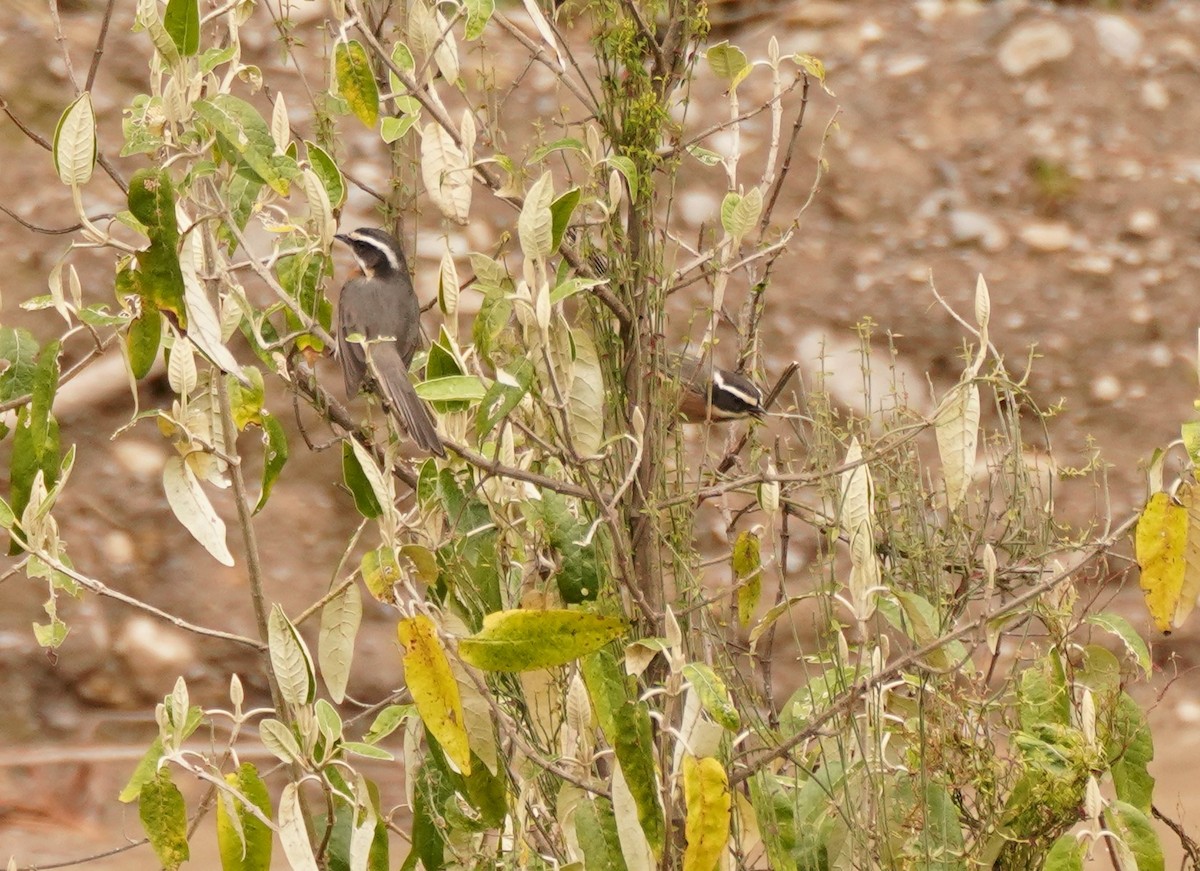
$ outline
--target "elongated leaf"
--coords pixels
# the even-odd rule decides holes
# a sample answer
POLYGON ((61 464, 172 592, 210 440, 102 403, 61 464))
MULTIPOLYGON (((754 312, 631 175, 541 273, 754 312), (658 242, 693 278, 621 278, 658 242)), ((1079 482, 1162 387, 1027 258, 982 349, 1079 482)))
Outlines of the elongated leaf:
POLYGON ((155 778, 149 780, 142 786, 139 797, 139 816, 156 855, 165 871, 175 871, 190 857, 187 839, 187 816, 185 802, 178 788, 173 782, 168 768, 161 768, 155 778))
POLYGON ((510 610, 487 614, 480 632, 459 642, 459 653, 467 663, 484 670, 520 672, 547 668, 565 664, 599 649, 622 634, 625 628, 619 619, 582 611, 564 610, 510 610))
POLYGON ((761 214, 763 202, 761 189, 755 187, 743 195, 728 193, 722 202, 721 211, 722 226, 733 240, 740 240, 754 228, 761 214))
POLYGON ((737 598, 739 623, 743 628, 749 625, 761 595, 762 585, 761 558, 761 542, 758 535, 750 531, 742 531, 736 539, 732 555, 732 566, 735 577, 739 583, 737 598))
POLYGON ((328 601, 322 610, 321 627, 318 644, 318 660, 322 677, 333 701, 340 704, 344 699, 346 687, 350 676, 355 642, 362 616, 362 606, 361 595, 355 582, 351 583, 338 595, 328 601))
POLYGON ((433 402, 446 402, 450 401, 474 403, 483 400, 487 394, 487 388, 478 376, 470 375, 457 375, 430 379, 415 385, 416 393, 423 399, 433 402))
POLYGON ((481 36, 495 9, 495 0, 465 0, 464 4, 467 15, 464 34, 467 41, 472 41, 481 36))
POLYGON ((199 232, 188 234, 181 248, 178 261, 184 288, 184 302, 187 312, 188 338, 205 357, 223 371, 234 375, 240 382, 244 379, 236 359, 223 343, 220 319, 204 285, 198 277, 207 270, 203 238, 199 232))
POLYGON ((1111 771, 1117 798, 1137 808, 1148 815, 1151 811, 1155 779, 1149 772, 1148 768, 1154 757, 1153 736, 1145 713, 1137 702, 1127 693, 1121 691, 1112 720, 1110 732, 1105 743, 1105 749, 1110 759, 1111 771))
POLYGON ((163 484, 168 503, 176 517, 194 538, 220 563, 227 566, 234 566, 234 560, 226 542, 226 526, 213 508, 195 475, 182 457, 173 455, 167 459, 163 473, 163 484))
POLYGON ((723 681, 710 666, 699 663, 688 663, 683 668, 683 677, 690 682, 697 693, 703 707, 714 720, 728 730, 736 732, 740 727, 740 716, 723 681))
POLYGON ((640 815, 639 805, 627 781, 620 762, 613 767, 612 784, 613 809, 618 838, 626 867, 631 871, 653 871, 656 867, 654 852, 640 815))
POLYGON ((382 506, 368 477, 359 461, 358 455, 351 443, 353 439, 342 442, 342 461, 343 479, 354 500, 356 509, 364 518, 371 519, 379 517, 382 513, 382 506))
POLYGON ((570 189, 554 199, 549 208, 552 216, 552 240, 551 251, 557 251, 575 210, 581 200, 581 191, 578 187, 570 189))
POLYGON ((37 368, 38 344, 31 333, 26 328, 0 327, 0 370, 0 402, 6 402, 29 394, 32 389, 37 368))
POLYGON ((169 175, 165 170, 143 169, 135 173, 130 181, 128 196, 129 210, 145 228, 150 241, 149 248, 137 252, 136 288, 142 300, 143 310, 155 309, 168 314, 181 330, 188 329, 188 315, 185 300, 185 289, 179 254, 179 235, 173 186, 169 175))
POLYGON ((295 707, 311 704, 315 697, 316 687, 315 670, 307 647, 296 628, 288 618, 280 605, 276 602, 268 618, 268 644, 271 662, 284 701, 295 707))
POLYGON ((56 128, 53 144, 53 154, 56 172, 63 183, 72 186, 81 186, 89 181, 93 171, 97 155, 96 122, 89 92, 84 92, 66 108, 56 128))
POLYGON ((126 339, 131 372, 136 381, 147 377, 157 358, 162 336, 162 317, 158 309, 148 308, 130 323, 126 339))
POLYGON ((1086 622, 1099 627, 1111 633, 1122 641, 1127 651, 1133 658, 1142 671, 1146 679, 1150 677, 1152 662, 1148 648, 1145 641, 1126 618, 1113 612, 1104 612, 1089 615, 1085 618, 1086 622))
POLYGON ((346 197, 346 188, 344 179, 340 169, 329 153, 312 141, 305 140, 304 143, 310 166, 325 187, 331 207, 335 209, 342 207, 346 197))
POLYGON ((978 386, 972 382, 960 382, 944 399, 935 416, 935 430, 946 489, 948 507, 953 510, 961 503, 966 494, 976 463, 980 415, 980 398, 978 386))
POLYGON ((622 852, 611 802, 606 799, 599 798, 581 801, 575 811, 575 827, 580 849, 586 858, 586 871, 626 871, 627 867, 622 852))
POLYGON ((289 457, 289 450, 285 431, 279 419, 264 411, 261 419, 264 452, 261 495, 254 509, 255 514, 265 507, 273 487, 289 457))
POLYGON ((591 336, 585 330, 576 330, 573 334, 575 349, 575 357, 572 367, 573 378, 571 382, 569 411, 575 450, 581 457, 593 456, 599 454, 604 438, 604 385, 603 372, 598 353, 591 336))
MULTIPOLYGON (((271 860, 273 834, 270 828, 249 812, 242 802, 223 795, 217 807, 217 833, 219 850, 223 871, 269 871, 271 860)), ((226 782, 268 818, 272 818, 272 810, 266 785, 252 763, 244 762, 237 771, 225 775, 226 782)))
POLYGON ((295 783, 287 783, 280 796, 278 815, 279 837, 286 857, 292 871, 318 871, 318 867, 305 825, 304 814, 299 795, 299 786, 295 783))
POLYGON ((374 129, 378 120, 379 98, 378 90, 370 62, 365 49, 356 39, 338 43, 335 50, 335 69, 339 93, 346 100, 355 116, 369 129, 374 129))
POLYGON ((289 764, 304 762, 304 756, 291 728, 279 720, 271 718, 264 718, 259 725, 259 737, 264 747, 282 761, 289 764))
POLYGON ((732 801, 726 773, 719 760, 712 757, 697 758, 687 754, 683 760, 683 776, 686 813, 685 833, 687 841, 683 859, 683 871, 712 871, 716 866, 728 840, 730 831, 732 801))
POLYGON ((159 761, 165 752, 161 736, 156 737, 139 762, 129 780, 122 789, 118 796, 118 800, 123 803, 129 803, 139 798, 143 785, 149 781, 154 779, 157 774, 159 761))
POLYGON ((552 174, 546 171, 530 188, 518 219, 518 234, 523 254, 529 260, 548 257, 553 252, 553 218, 550 210, 554 195, 552 174))
POLYGON ((1119 836, 1113 842, 1118 856, 1126 861, 1123 867, 1131 867, 1141 871, 1164 871, 1165 863, 1162 848, 1158 836, 1146 814, 1131 804, 1118 800, 1111 805, 1107 818, 1109 827, 1119 836))
POLYGON ((1135 543, 1136 558, 1141 568, 1140 584, 1145 594, 1147 607, 1158 629, 1168 633, 1174 628, 1176 614, 1180 608, 1186 570, 1186 552, 1189 522, 1188 509, 1176 503, 1167 492, 1161 491, 1153 494, 1143 509, 1136 528, 1135 543))
POLYGON ((469 774, 471 769, 470 750, 459 689, 433 623, 428 617, 419 614, 399 621, 398 636, 404 648, 403 659, 406 683, 426 729, 438 742, 448 757, 463 774, 469 774))
POLYGON ((200 20, 198 0, 168 0, 163 17, 163 26, 181 55, 189 57, 198 54, 200 39, 200 20))
POLYGON ((467 157, 448 132, 438 124, 431 122, 422 129, 421 164, 423 182, 431 199, 445 217, 461 225, 466 225, 471 207, 473 172, 467 157))

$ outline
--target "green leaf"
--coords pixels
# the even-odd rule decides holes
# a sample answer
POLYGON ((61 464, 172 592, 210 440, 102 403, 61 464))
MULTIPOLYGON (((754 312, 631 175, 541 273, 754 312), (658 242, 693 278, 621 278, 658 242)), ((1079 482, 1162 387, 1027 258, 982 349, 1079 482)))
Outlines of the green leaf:
POLYGON ((309 163, 313 171, 324 186, 332 208, 337 209, 343 205, 346 197, 346 188, 343 175, 333 158, 327 152, 314 142, 306 140, 304 142, 309 163))
POLYGON ((161 768, 155 778, 149 780, 142 786, 139 796, 139 816, 157 857, 165 871, 176 871, 189 857, 189 849, 187 841, 187 818, 185 802, 182 795, 171 779, 169 769, 161 768))
POLYGON ((156 308, 146 308, 139 316, 131 322, 126 337, 126 342, 129 355, 131 372, 136 380, 141 380, 148 375, 157 358, 162 336, 162 316, 156 308))
POLYGON ((168 0, 163 19, 164 28, 182 56, 193 56, 198 53, 200 38, 200 20, 198 0, 168 0))
POLYGON ((385 143, 393 143, 403 138, 419 119, 419 114, 406 114, 398 116, 385 116, 381 124, 380 133, 381 137, 385 143))
POLYGON ((200 100, 192 105, 196 113, 213 128, 226 154, 236 155, 255 176, 282 196, 288 196, 291 180, 299 175, 300 171, 294 159, 283 154, 276 153, 276 146, 268 124, 252 105, 229 94, 219 94, 208 100, 200 100))
MULTIPOLYGON (((227 795, 222 795, 217 807, 217 831, 219 851, 223 871, 268 871, 271 865, 272 842, 273 836, 271 829, 248 811, 245 804, 227 795)), ((268 819, 272 819, 272 810, 268 790, 253 764, 245 761, 236 772, 227 773, 225 781, 268 819)))
POLYGON ((1085 853, 1085 844, 1070 834, 1064 834, 1055 841, 1047 856, 1043 871, 1083 871, 1083 860, 1085 853))
POLYGON ((683 675, 697 693, 702 706, 717 723, 729 731, 736 732, 740 727, 740 716, 722 679, 709 665, 698 663, 689 663, 683 666, 683 675))
POLYGON ((565 664, 599 649, 625 632, 624 622, 616 618, 576 610, 510 610, 491 613, 484 617, 482 631, 459 641, 459 653, 465 662, 483 670, 517 672, 542 669, 565 664))
POLYGON ((1019 715, 1022 729, 1031 733, 1042 723, 1069 726, 1071 722, 1071 708, 1070 691, 1063 669, 1061 658, 1057 652, 1051 651, 1035 666, 1027 668, 1021 672, 1019 688, 1019 715))
POLYGON ((1153 737, 1145 713, 1137 702, 1125 692, 1121 692, 1105 742, 1105 746, 1117 798, 1137 808, 1146 814, 1150 814, 1155 780, 1147 768, 1154 757, 1153 737))
POLYGON ((97 155, 96 121, 89 92, 85 91, 66 108, 56 127, 53 143, 53 155, 56 172, 63 183, 70 186, 82 186, 91 178, 97 155))
POLYGON ((581 190, 576 187, 568 190, 553 200, 550 206, 552 221, 552 239, 551 252, 557 251, 575 210, 581 200, 581 190))
POLYGON ((7 402, 29 394, 32 388, 37 368, 37 358, 39 347, 32 334, 26 328, 0 327, 0 365, 3 369, 0 373, 0 402, 7 402))
POLYGON ((624 177, 629 188, 631 200, 637 201, 639 189, 639 175, 636 165, 632 159, 622 155, 608 157, 606 161, 616 168, 624 177))
POLYGON ((611 803, 607 798, 582 799, 575 811, 575 824, 580 850, 585 857, 587 871, 626 871, 627 867, 621 849, 616 822, 611 803))
POLYGON ((261 370, 253 366, 241 367, 241 380, 233 374, 226 376, 226 384, 235 425, 240 432, 251 424, 262 426, 263 405, 265 397, 265 389, 261 370))
POLYGON ((20 519, 29 503, 35 481, 40 471, 47 490, 52 488, 58 479, 60 469, 58 425, 51 412, 58 385, 59 373, 59 342, 52 342, 44 347, 39 354, 30 385, 30 403, 18 409, 10 460, 10 506, 16 518, 20 519))
POLYGON ((360 570, 367 588, 376 599, 386 602, 394 601, 393 585, 403 577, 395 552, 391 547, 383 546, 364 554, 360 564, 360 570))
POLYGON ((497 424, 507 416, 520 402, 529 391, 535 371, 531 362, 527 359, 519 359, 506 375, 499 373, 482 398, 476 414, 476 431, 481 440, 487 436, 497 424), (510 379, 516 383, 507 383, 510 379))
POLYGON ((762 193, 759 188, 755 187, 743 195, 731 192, 725 195, 721 208, 721 221, 723 227, 730 237, 739 241, 752 230, 760 217, 763 205, 762 193))
POLYGON ((369 129, 373 129, 378 121, 379 103, 378 89, 366 50, 356 39, 338 43, 335 50, 335 70, 339 94, 347 101, 353 114, 369 129))
POLYGON ((1144 677, 1149 678, 1151 674, 1152 662, 1146 643, 1137 631, 1125 617, 1111 612, 1087 615, 1086 622, 1108 631, 1122 641, 1127 651, 1142 670, 1144 677))
POLYGON ((617 663, 608 651, 600 651, 581 660, 581 669, 590 700, 602 731, 614 751, 638 810, 638 819, 647 840, 656 856, 660 856, 665 842, 665 826, 662 807, 659 803, 652 728, 648 705, 630 698, 617 663))
POLYGON ((761 595, 762 584, 761 561, 761 543, 758 535, 750 531, 744 531, 738 534, 732 553, 732 568, 739 585, 737 593, 739 622, 743 628, 749 625, 761 595))
POLYGON ((342 441, 343 479, 354 500, 356 509, 365 519, 373 519, 382 515, 382 508, 366 475, 349 441, 342 441))
POLYGON ((537 164, 553 153, 564 150, 571 151, 586 155, 588 150, 585 142, 577 138, 568 137, 557 140, 534 149, 527 160, 526 164, 537 164))
POLYGON ((743 79, 750 68, 746 55, 738 47, 730 45, 726 40, 708 48, 706 52, 706 58, 713 72, 720 78, 731 83, 731 88, 735 87, 743 79))
POLYGON ((1135 860, 1138 871, 1164 871, 1165 865, 1161 844, 1147 815, 1133 805, 1118 800, 1111 805, 1106 816, 1109 826, 1118 836, 1117 848, 1119 855, 1127 852, 1135 860))
POLYGON ((495 0, 465 0, 464 5, 467 15, 464 34, 466 41, 473 41, 481 36, 495 9, 495 0))
POLYGON ((482 400, 487 394, 487 389, 479 377, 471 375, 454 375, 429 379, 416 385, 415 390, 422 399, 433 402, 441 402, 458 401, 472 403, 482 400))
POLYGON ((701 147, 696 145, 689 145, 686 149, 688 153, 705 166, 714 166, 721 163, 723 157, 718 153, 701 147))
POLYGON ((416 714, 416 706, 409 704, 401 705, 393 704, 386 707, 377 715, 363 737, 364 741, 373 744, 377 743, 397 729, 407 718, 416 714))
POLYGON ((312 703, 316 693, 315 669, 308 649, 296 628, 277 602, 272 608, 268 621, 268 644, 270 659, 284 701, 293 707, 301 707, 312 703))
POLYGON ((150 240, 149 248, 136 252, 138 267, 136 275, 136 289, 142 299, 143 310, 156 310, 168 313, 182 331, 188 328, 184 282, 179 260, 179 238, 173 186, 169 175, 165 170, 144 169, 136 172, 129 182, 128 205, 131 213, 143 225, 150 240))
POLYGON ((255 514, 262 510, 266 504, 274 485, 289 457, 289 450, 286 434, 282 425, 278 419, 264 410, 261 416, 261 424, 263 432, 264 456, 260 498, 254 509, 255 514))
POLYGON ((158 770, 158 763, 164 754, 164 749, 161 736, 156 737, 136 767, 129 780, 118 795, 119 802, 126 803, 131 802, 138 798, 144 785, 155 778, 158 770))

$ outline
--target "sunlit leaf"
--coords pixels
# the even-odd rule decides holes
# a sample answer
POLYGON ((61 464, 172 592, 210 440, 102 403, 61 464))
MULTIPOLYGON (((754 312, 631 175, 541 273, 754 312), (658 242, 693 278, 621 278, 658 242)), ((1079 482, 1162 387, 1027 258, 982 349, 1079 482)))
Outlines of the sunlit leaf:
POLYGON ((703 707, 713 719, 727 730, 735 732, 740 728, 741 723, 739 714, 724 682, 711 667, 702 663, 689 663, 683 666, 683 675, 697 693, 703 707))
POLYGON ((279 837, 285 855, 292 871, 318 871, 318 866, 305 824, 305 818, 299 792, 300 788, 297 783, 287 783, 284 787, 279 800, 278 819, 279 837))
POLYGON ((439 124, 431 122, 422 129, 421 162, 422 180, 431 199, 444 216, 463 226, 467 223, 471 207, 473 171, 466 156, 450 134, 439 124))
POLYGON ((53 143, 53 154, 56 172, 63 183, 72 186, 81 186, 89 180, 93 171, 97 155, 96 122, 89 92, 85 91, 66 108, 56 127, 53 143))
POLYGON ((337 43, 335 51, 335 69, 339 94, 346 100, 355 116, 369 129, 373 129, 378 121, 379 98, 378 90, 371 65, 365 49, 356 39, 337 43))
POLYGON ((198 53, 200 41, 200 17, 198 0, 168 0, 163 17, 163 26, 181 55, 187 57, 193 56, 198 53))
POLYGON ((283 700, 294 708, 313 703, 316 692, 315 669, 307 646, 280 605, 276 603, 272 608, 268 621, 268 645, 271 662, 283 700))
POLYGON ((355 583, 350 583, 343 591, 328 601, 322 609, 320 634, 318 644, 318 660, 321 674, 332 700, 339 704, 343 701, 350 676, 355 642, 362 616, 362 604, 361 595, 355 583))
POLYGON ((572 366, 569 413, 572 430, 573 445, 577 454, 584 457, 598 455, 604 442, 604 401, 605 393, 603 373, 599 354, 589 333, 581 329, 573 332, 575 356, 572 366))
POLYGON ((934 418, 936 438, 943 471, 948 507, 952 509, 957 508, 964 498, 975 470, 980 420, 980 397, 978 385, 971 381, 964 381, 957 384, 943 400, 934 418))
MULTIPOLYGON (((251 813, 241 801, 222 795, 217 807, 217 836, 223 871, 265 871, 270 868, 273 834, 270 828, 251 813)), ((236 772, 225 775, 226 782, 244 797, 268 819, 272 819, 272 809, 267 788, 252 762, 243 762, 236 772)))
POLYGON ((139 798, 139 816, 159 862, 166 871, 175 871, 190 857, 187 839, 187 814, 184 799, 178 788, 173 782, 168 768, 160 768, 155 778, 147 781, 141 788, 139 798))
POLYGON ((403 657, 405 680, 425 726, 460 772, 467 775, 471 769, 469 742, 465 727, 461 697, 444 649, 437 636, 436 627, 428 617, 419 614, 400 621, 397 629, 400 642, 404 649, 403 657))
POLYGON ((294 158, 277 152, 274 139, 267 123, 252 105, 230 94, 223 93, 206 100, 200 100, 193 104, 194 111, 213 128, 227 154, 238 156, 255 175, 283 197, 288 195, 291 180, 300 174, 294 158))
POLYGON ((289 456, 289 450, 285 431, 279 419, 264 411, 261 416, 262 436, 264 447, 263 466, 260 497, 254 509, 254 513, 261 511, 265 506, 275 483, 287 461, 289 456))
POLYGON ((583 611, 518 609, 491 613, 485 616, 482 629, 474 635, 459 641, 459 653, 466 662, 484 670, 517 672, 542 669, 565 664, 594 651, 620 636, 626 629, 620 619, 583 611))
POLYGON ((683 759, 683 781, 686 810, 685 834, 687 842, 682 865, 684 871, 714 871, 729 838, 732 800, 725 771, 719 760, 712 757, 697 758, 687 753, 683 759))
POLYGON ((194 538, 220 563, 227 566, 234 566, 234 559, 227 545, 225 523, 216 512, 192 470, 182 456, 172 456, 167 459, 163 473, 163 484, 168 503, 176 517, 194 538))
POLYGON ((1193 591, 1190 601, 1184 601, 1185 578, 1187 574, 1186 550, 1188 546, 1189 510, 1175 501, 1168 493, 1161 491, 1153 494, 1143 509, 1138 521, 1135 536, 1136 558, 1141 569, 1140 584, 1145 594, 1147 607, 1158 629, 1170 633, 1177 625, 1177 615, 1182 611, 1185 616, 1195 604, 1195 595, 1193 591))

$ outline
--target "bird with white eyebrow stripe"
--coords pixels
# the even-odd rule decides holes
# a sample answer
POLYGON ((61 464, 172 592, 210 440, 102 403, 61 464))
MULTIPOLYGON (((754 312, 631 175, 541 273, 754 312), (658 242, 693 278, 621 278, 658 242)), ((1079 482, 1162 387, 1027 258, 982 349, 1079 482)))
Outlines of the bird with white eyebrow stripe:
POLYGON ((373 228, 360 228, 352 232, 335 236, 350 248, 363 275, 350 278, 342 288, 338 306, 338 346, 348 397, 352 398, 364 388, 376 392, 419 447, 438 456, 445 456, 445 450, 430 410, 418 396, 409 378, 408 367, 420 344, 420 304, 410 278, 404 253, 398 240, 385 231, 373 228))

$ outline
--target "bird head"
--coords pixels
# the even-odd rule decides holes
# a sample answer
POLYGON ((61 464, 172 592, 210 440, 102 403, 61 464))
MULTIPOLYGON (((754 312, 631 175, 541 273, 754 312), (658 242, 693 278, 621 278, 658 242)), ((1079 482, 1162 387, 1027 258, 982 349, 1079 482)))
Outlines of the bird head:
POLYGON ((385 277, 392 274, 408 272, 402 247, 396 238, 385 231, 374 228, 364 227, 345 234, 339 234, 334 237, 349 246, 359 267, 367 277, 385 277))

